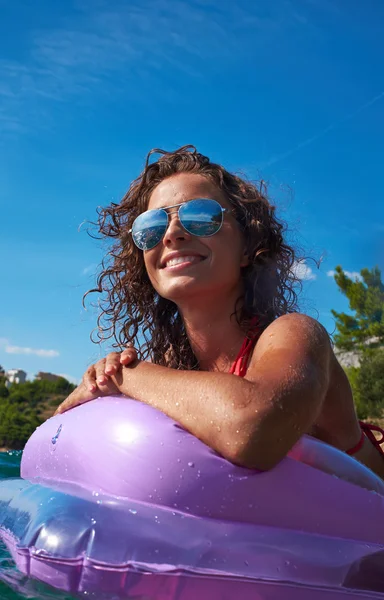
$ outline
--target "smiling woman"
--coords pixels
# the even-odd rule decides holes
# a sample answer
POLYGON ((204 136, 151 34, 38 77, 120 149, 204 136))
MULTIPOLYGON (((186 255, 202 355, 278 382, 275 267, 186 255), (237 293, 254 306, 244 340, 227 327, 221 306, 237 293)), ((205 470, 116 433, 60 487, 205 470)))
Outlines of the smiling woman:
POLYGON ((100 234, 115 241, 103 266, 96 291, 104 294, 102 336, 114 336, 117 345, 132 344, 122 352, 113 353, 89 368, 78 388, 61 404, 55 416, 38 428, 27 443, 21 467, 22 479, 0 487, 0 533, 20 569, 62 589, 83 593, 105 592, 108 596, 182 599, 261 598, 308 598, 315 589, 318 598, 351 597, 346 588, 382 591, 383 532, 379 527, 384 509, 384 458, 358 422, 348 381, 336 359, 326 331, 318 322, 296 311, 294 250, 284 242, 283 229, 262 185, 255 186, 231 174, 188 146, 172 153, 160 152, 160 159, 147 165, 121 202, 100 211, 100 234))
MULTIPOLYGON (((297 297, 295 289, 301 285, 294 268, 295 252, 283 239, 283 224, 276 218, 275 208, 266 197, 264 181, 254 185, 230 173, 200 154, 190 145, 173 152, 153 150, 149 153, 144 171, 132 184, 120 204, 113 204, 99 211, 99 234, 116 241, 105 259, 96 291, 104 294, 98 332, 100 339, 115 338, 119 347, 132 343, 136 346, 141 359, 151 358, 153 362, 177 368, 190 368, 197 363, 185 334, 181 335, 185 325, 181 313, 175 303, 159 294, 150 281, 145 264, 145 255, 132 241, 130 230, 135 233, 134 221, 149 217, 148 208, 167 208, 167 222, 178 222, 170 206, 178 199, 212 198, 227 209, 232 218, 224 216, 225 227, 236 225, 243 236, 249 263, 240 273, 243 284, 242 300, 238 305, 235 317, 245 333, 256 312, 262 329, 280 315, 297 310, 297 297), (138 344, 138 334, 141 329, 147 341, 145 345, 138 344), (187 178, 190 188, 183 194, 182 187, 187 178), (154 154, 161 154, 158 161, 149 163, 154 154), (180 190, 174 189, 177 179, 180 190)), ((218 258, 224 265, 224 256, 218 258)))
POLYGON ((328 334, 318 322, 297 312, 295 252, 284 240, 284 225, 279 221, 262 182, 256 185, 238 177, 198 153, 194 147, 186 146, 174 152, 155 150, 149 153, 144 171, 132 184, 121 202, 100 210, 99 233, 115 242, 103 264, 96 291, 103 294, 102 313, 99 320, 99 335, 104 339, 114 336, 117 347, 134 346, 120 354, 115 352, 87 370, 82 383, 58 409, 60 413, 102 395, 122 393, 161 410, 231 462, 251 468, 270 469, 283 459, 303 434, 310 434, 352 455, 384 478, 384 457, 358 422, 348 381, 333 353, 328 334), (161 154, 157 161, 149 162, 154 153, 161 154))

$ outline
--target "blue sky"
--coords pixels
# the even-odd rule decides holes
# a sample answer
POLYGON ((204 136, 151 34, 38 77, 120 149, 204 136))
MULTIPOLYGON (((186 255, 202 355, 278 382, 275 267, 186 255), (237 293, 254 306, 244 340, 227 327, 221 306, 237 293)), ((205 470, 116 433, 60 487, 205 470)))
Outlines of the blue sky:
POLYGON ((330 332, 334 329, 330 309, 345 310, 347 306, 329 273, 338 264, 353 274, 364 267, 384 266, 384 225, 383 180, 384 96, 382 28, 384 5, 380 0, 275 0, 135 0, 125 1, 84 0, 63 2, 0 0, 0 152, 1 258, 0 364, 7 368, 23 368, 31 378, 40 369, 79 379, 87 366, 106 351, 90 342, 89 335, 96 322, 97 308, 82 309, 82 295, 91 285, 104 248, 77 228, 86 219, 94 219, 96 207, 119 199, 142 168, 146 152, 153 147, 173 149, 188 142, 230 170, 242 170, 251 178, 262 177, 270 182, 270 193, 279 206, 279 214, 291 225, 291 235, 309 256, 323 260, 319 269, 310 260, 300 266, 304 282, 302 310, 320 319, 330 332))

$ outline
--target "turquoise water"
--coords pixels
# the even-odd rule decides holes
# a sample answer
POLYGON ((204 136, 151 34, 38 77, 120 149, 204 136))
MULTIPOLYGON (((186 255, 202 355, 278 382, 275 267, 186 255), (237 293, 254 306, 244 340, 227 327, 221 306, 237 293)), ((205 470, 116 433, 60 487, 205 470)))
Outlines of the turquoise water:
MULTIPOLYGON (((73 600, 73 596, 63 593, 41 583, 30 579, 26 577, 17 571, 11 558, 4 544, 0 540, 0 600, 24 600, 27 598, 33 600, 73 600)), ((21 457, 21 451, 14 451, 5 453, 0 452, 0 479, 4 479, 12 477, 18 477, 19 473, 21 457)))

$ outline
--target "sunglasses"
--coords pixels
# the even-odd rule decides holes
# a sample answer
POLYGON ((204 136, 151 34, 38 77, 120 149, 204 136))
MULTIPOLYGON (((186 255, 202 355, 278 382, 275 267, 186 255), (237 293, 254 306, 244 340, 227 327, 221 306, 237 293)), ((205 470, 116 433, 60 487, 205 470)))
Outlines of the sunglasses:
POLYGON ((165 234, 169 223, 169 214, 176 212, 180 223, 185 230, 192 235, 200 237, 209 237, 215 235, 221 228, 223 221, 223 214, 229 210, 222 207, 216 200, 210 199, 199 198, 164 208, 149 210, 139 215, 134 221, 131 230, 127 233, 132 233, 132 237, 135 244, 140 250, 149 250, 153 248, 161 241, 165 234), (169 210, 177 208, 177 212, 169 210))

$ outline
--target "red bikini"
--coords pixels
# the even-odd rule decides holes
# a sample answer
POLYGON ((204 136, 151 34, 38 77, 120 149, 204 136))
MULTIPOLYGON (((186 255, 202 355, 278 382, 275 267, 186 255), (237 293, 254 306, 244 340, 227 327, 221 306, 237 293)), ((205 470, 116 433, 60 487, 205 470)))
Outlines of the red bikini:
MULTIPOLYGON (((345 452, 349 455, 354 455, 361 449, 364 443, 365 438, 366 436, 382 455, 384 459, 384 451, 382 447, 384 443, 384 430, 378 426, 360 421, 359 421, 361 429, 361 436, 359 442, 352 448, 345 452), (381 434, 381 438, 377 440, 373 432, 375 431, 381 434)), ((244 377, 247 371, 249 359, 250 359, 253 349, 259 335, 257 332, 253 337, 246 337, 244 340, 238 355, 235 360, 230 370, 230 373, 242 377, 244 377)))

